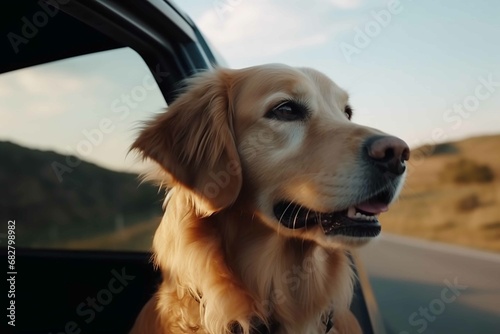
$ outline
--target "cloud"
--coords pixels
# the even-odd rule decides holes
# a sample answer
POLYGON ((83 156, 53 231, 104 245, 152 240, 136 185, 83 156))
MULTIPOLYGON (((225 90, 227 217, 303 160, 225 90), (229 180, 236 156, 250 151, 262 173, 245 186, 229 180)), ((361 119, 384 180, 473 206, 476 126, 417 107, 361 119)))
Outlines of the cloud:
POLYGON ((0 98, 11 96, 15 91, 12 87, 11 83, 10 83, 6 80, 4 81, 0 80, 0 98))
POLYGON ((79 91, 81 91, 84 84, 81 79, 76 78, 63 73, 59 73, 55 71, 51 71, 49 72, 39 68, 27 68, 17 72, 14 78, 16 82, 14 83, 27 94, 42 95, 62 95, 79 91))
POLYGON ((97 76, 93 76, 77 77, 68 72, 63 71, 59 71, 53 67, 49 67, 37 66, 7 73, 0 77, 0 96, 4 101, 3 111, 7 113, 23 115, 23 120, 30 120, 50 117, 73 110, 73 102, 82 98, 82 94, 86 94, 92 96, 91 92, 97 89, 102 85, 103 79, 97 76))
POLYGON ((12 122, 13 121, 15 117, 8 109, 3 106, 0 106, 0 129, 9 126, 10 122, 12 122))
POLYGON ((332 4, 336 7, 344 9, 353 9, 358 8, 362 5, 362 1, 360 0, 330 0, 332 4))
POLYGON ((31 117, 35 119, 40 118, 45 118, 64 113, 70 110, 68 104, 63 103, 56 101, 53 100, 49 101, 43 101, 43 103, 34 102, 32 103, 27 103, 25 106, 25 111, 28 117, 31 117))
POLYGON ((214 7, 206 11, 196 20, 199 27, 217 49, 221 52, 231 65, 250 63, 272 59, 284 53, 303 48, 323 45, 329 42, 338 32, 348 29, 352 25, 340 20, 334 21, 327 12, 335 9, 331 3, 324 1, 311 2, 285 1, 244 0, 238 1, 229 1, 219 0, 214 2, 214 7))

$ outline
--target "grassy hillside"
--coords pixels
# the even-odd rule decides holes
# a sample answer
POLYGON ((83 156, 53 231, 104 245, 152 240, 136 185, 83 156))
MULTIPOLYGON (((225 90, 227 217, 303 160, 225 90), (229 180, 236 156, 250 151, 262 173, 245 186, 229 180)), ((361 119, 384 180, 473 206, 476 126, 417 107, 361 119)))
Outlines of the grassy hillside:
POLYGON ((84 161, 59 178, 54 168, 54 163, 67 166, 66 157, 54 152, 29 149, 9 142, 0 142, 0 183, 2 187, 0 198, 2 216, 16 220, 17 244, 27 246, 57 246, 70 241, 120 231, 140 222, 147 221, 161 214, 161 197, 155 187, 147 184, 139 185, 137 175, 112 171, 84 161))
MULTIPOLYGON (((84 162, 70 173, 64 174, 63 181, 59 181, 51 166, 54 161, 64 163, 66 158, 56 153, 29 149, 7 142, 0 142, 0 183, 3 187, 0 193, 1 213, 9 219, 17 219, 17 242, 23 245, 89 249, 126 249, 147 250, 150 246, 153 233, 159 221, 161 197, 156 188, 147 184, 138 186, 137 175, 115 172, 84 162)), ((413 150, 407 182, 400 198, 381 219, 384 231, 436 240, 493 251, 500 251, 500 135, 480 137, 413 150)))
POLYGON ((390 211, 381 216, 383 231, 419 237, 494 251, 500 251, 500 135, 471 138, 457 142, 442 144, 435 147, 422 147, 412 151, 407 182, 399 201, 393 205, 390 211))

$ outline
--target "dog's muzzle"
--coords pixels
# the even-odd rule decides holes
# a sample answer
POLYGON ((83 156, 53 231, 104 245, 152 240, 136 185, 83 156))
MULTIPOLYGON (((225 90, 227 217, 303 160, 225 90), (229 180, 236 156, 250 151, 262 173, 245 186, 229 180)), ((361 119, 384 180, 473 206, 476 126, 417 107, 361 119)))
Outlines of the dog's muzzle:
POLYGON ((341 235, 355 237, 374 237, 380 233, 381 229, 378 217, 381 213, 387 211, 389 205, 396 195, 396 190, 400 182, 400 178, 406 170, 406 162, 409 158, 410 152, 407 144, 399 138, 388 136, 374 136, 369 138, 363 143, 361 152, 363 161, 368 167, 366 171, 367 178, 365 187, 357 197, 363 199, 342 210, 331 212, 320 212, 312 210, 299 204, 288 201, 281 201, 274 205, 273 211, 280 224, 290 229, 300 229, 320 225, 326 235, 341 235))

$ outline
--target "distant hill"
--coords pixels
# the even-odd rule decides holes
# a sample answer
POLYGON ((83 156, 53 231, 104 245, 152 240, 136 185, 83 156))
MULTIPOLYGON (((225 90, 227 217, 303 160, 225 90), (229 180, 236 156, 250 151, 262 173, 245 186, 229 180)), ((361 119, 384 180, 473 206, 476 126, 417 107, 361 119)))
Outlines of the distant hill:
MULTIPOLYGON (((84 161, 80 162, 78 166, 71 168, 66 161, 67 157, 51 151, 43 151, 26 148, 10 142, 0 142, 0 199, 2 216, 16 221, 17 243, 23 245, 44 245, 57 244, 64 240, 76 239, 116 230, 150 219, 161 214, 161 194, 158 194, 158 189, 148 184, 139 184, 137 175, 112 171, 84 161)), ((78 161, 74 156, 71 161, 78 161)))
POLYGON ((459 141, 440 144, 436 146, 425 146, 412 150, 409 166, 407 181, 399 200, 393 205, 389 211, 381 216, 382 227, 384 231, 420 237, 500 252, 500 135, 491 135, 471 138, 459 141))
MULTIPOLYGON (((137 175, 111 171, 84 161, 70 172, 64 173, 61 183, 53 169, 54 162, 65 165, 66 157, 57 153, 30 149, 8 142, 0 142, 0 211, 3 219, 16 219, 17 243, 24 245, 52 245, 73 248, 126 249, 146 250, 150 248, 152 235, 158 223, 161 210, 162 194, 158 194, 157 188, 146 184, 139 185, 137 175)), ((391 210, 380 217, 383 231, 441 241, 500 252, 500 135, 469 138, 465 140, 440 144, 436 146, 425 146, 412 150, 407 181, 399 200, 391 206, 391 210)))

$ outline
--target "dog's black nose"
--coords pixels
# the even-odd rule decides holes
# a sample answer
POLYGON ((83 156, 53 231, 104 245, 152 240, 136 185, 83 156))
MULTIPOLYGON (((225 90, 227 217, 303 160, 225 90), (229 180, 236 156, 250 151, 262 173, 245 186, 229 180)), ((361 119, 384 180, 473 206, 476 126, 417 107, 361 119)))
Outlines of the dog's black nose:
POLYGON ((390 136, 375 136, 368 138, 364 145, 365 151, 369 160, 373 163, 385 174, 393 176, 398 176, 404 173, 406 166, 405 161, 409 160, 410 150, 407 144, 402 140, 396 137, 390 136))

